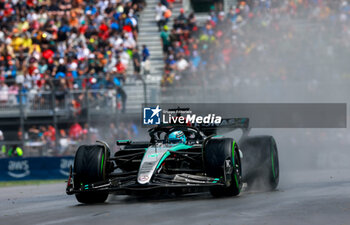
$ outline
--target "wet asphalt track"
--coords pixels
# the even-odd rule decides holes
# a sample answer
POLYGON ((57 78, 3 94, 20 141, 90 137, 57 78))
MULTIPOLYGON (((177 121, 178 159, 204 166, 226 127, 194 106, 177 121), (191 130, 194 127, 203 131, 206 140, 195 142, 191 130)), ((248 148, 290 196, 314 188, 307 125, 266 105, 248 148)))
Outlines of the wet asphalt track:
POLYGON ((42 225, 57 224, 150 224, 154 225, 161 224, 198 224, 202 225, 209 224, 243 224, 247 225, 254 224, 283 225, 315 224, 350 225, 350 170, 333 171, 281 174, 280 186, 278 191, 266 193, 250 192, 243 193, 238 197, 216 199, 207 194, 185 196, 181 197, 141 198, 132 197, 110 196, 107 203, 96 205, 82 205, 77 203, 74 197, 65 195, 65 184, 55 184, 35 186, 0 188, 0 224, 14 224, 18 225, 27 224, 38 224, 42 225))

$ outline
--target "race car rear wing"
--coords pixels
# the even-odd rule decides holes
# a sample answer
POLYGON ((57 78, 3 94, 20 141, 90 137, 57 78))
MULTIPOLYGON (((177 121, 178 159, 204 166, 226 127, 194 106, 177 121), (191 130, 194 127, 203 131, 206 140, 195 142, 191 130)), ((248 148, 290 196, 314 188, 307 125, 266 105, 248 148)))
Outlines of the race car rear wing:
MULTIPOLYGON (((243 137, 244 136, 248 134, 250 130, 249 123, 249 118, 229 118, 227 119, 222 119, 220 124, 214 123, 198 123, 183 125, 185 124, 161 124, 148 130, 149 133, 151 137, 153 137, 155 133, 163 131, 163 132, 167 132, 168 130, 173 129, 177 126, 177 129, 193 127, 193 128, 201 131, 207 136, 213 135, 217 134, 220 129, 220 133, 225 133, 230 132, 237 129, 241 129, 243 133, 243 137)), ((120 145, 122 144, 117 144, 120 145)))
POLYGON ((222 119, 221 123, 219 124, 214 123, 208 124, 194 124, 193 126, 198 128, 203 131, 204 134, 209 136, 210 135, 217 134, 218 130, 221 130, 221 132, 228 132, 232 131, 236 129, 240 129, 243 131, 243 135, 247 135, 248 134, 250 130, 249 123, 249 118, 230 118, 226 119, 222 119))

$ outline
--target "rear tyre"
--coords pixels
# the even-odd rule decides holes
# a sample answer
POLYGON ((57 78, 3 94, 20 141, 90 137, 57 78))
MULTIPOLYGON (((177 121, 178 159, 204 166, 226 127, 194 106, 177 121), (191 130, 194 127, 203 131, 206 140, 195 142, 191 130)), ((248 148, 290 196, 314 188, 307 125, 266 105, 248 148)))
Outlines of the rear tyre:
POLYGON ((205 144, 204 153, 204 160, 206 173, 210 177, 216 178, 225 179, 226 183, 226 186, 220 187, 214 187, 210 189, 211 194, 216 197, 229 196, 235 196, 239 194, 241 190, 242 186, 241 177, 241 162, 237 145, 233 139, 229 138, 222 139, 211 139, 205 144))
POLYGON ((243 152, 243 158, 244 162, 243 165, 246 164, 248 168, 243 170, 248 171, 246 181, 248 185, 248 188, 254 188, 254 186, 259 189, 266 191, 271 191, 276 189, 278 185, 279 181, 279 167, 278 152, 276 142, 272 136, 258 136, 254 137, 249 137, 241 141, 240 144, 241 149, 243 152))
MULTIPOLYGON (((74 166, 74 185, 75 189, 81 188, 84 184, 89 184, 105 180, 106 178, 106 163, 109 157, 109 152, 103 146, 99 145, 94 145, 88 146, 84 145, 80 146, 76 153, 75 157, 74 166)), ((78 193, 75 195, 78 202, 89 204, 105 202, 108 196, 108 192, 86 192, 82 193, 78 193)))

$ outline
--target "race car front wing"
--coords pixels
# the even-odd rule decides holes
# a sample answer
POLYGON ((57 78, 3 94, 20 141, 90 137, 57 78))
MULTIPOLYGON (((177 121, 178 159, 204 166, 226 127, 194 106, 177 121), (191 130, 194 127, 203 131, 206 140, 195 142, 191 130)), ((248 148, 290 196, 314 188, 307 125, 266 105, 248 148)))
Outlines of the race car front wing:
POLYGON ((107 191, 111 193, 124 194, 129 194, 130 192, 145 191, 149 190, 166 189, 189 189, 193 188, 197 190, 203 189, 207 189, 211 187, 220 186, 225 186, 225 182, 223 178, 215 178, 203 176, 188 174, 183 173, 183 174, 168 175, 166 174, 155 174, 151 182, 145 184, 141 184, 137 182, 137 173, 115 174, 115 177, 110 178, 104 181, 88 184, 84 184, 77 188, 74 186, 72 168, 67 182, 66 193, 70 195, 78 193, 88 192, 107 191))

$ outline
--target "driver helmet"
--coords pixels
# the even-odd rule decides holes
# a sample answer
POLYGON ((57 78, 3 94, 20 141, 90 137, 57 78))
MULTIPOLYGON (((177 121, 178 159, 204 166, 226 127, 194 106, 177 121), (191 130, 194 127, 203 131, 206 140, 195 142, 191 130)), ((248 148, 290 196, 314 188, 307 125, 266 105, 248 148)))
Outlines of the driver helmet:
POLYGON ((180 143, 185 144, 186 142, 186 138, 185 134, 181 131, 175 131, 171 133, 170 133, 168 138, 169 142, 169 143, 176 144, 180 143))

